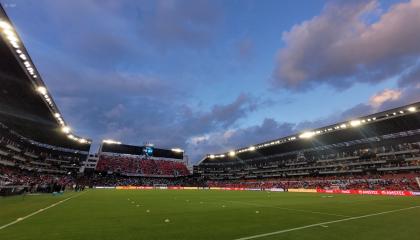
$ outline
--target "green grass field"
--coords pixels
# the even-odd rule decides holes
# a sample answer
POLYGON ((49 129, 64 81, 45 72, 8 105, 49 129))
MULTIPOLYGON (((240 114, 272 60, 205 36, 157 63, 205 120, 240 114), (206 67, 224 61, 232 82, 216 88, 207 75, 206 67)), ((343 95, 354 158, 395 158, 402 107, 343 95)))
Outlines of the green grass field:
POLYGON ((179 239, 260 239, 264 240, 275 239, 395 239, 420 239, 420 197, 359 196, 337 195, 332 196, 312 193, 272 193, 264 192, 200 190, 90 190, 82 193, 67 193, 61 196, 43 195, 0 198, 0 240, 20 240, 24 239, 57 240, 61 239, 82 240, 179 239), (15 220, 50 206, 50 208, 18 221, 15 220), (67 200, 56 205, 50 205, 66 199, 67 200))

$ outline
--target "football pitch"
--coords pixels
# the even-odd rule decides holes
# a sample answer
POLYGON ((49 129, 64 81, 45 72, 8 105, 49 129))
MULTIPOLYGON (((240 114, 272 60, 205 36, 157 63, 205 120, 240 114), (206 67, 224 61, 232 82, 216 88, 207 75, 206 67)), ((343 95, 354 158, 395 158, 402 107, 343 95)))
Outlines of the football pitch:
POLYGON ((420 235, 420 197, 403 197, 352 195, 327 195, 311 193, 296 193, 206 190, 90 190, 80 193, 69 192, 59 196, 53 196, 48 194, 0 198, 0 240, 58 240, 62 239, 81 240, 185 239, 224 239, 231 240, 259 239, 263 240, 278 239, 396 239, 417 239, 420 235))

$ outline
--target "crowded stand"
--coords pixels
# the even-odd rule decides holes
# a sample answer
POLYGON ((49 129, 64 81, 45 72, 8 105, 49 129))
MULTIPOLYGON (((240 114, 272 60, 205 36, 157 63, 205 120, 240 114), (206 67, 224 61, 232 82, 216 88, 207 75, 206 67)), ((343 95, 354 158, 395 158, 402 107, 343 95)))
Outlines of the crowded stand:
POLYGON ((121 155, 108 155, 102 154, 99 158, 96 169, 99 172, 105 172, 118 173, 129 176, 160 176, 171 177, 186 176, 190 174, 186 166, 183 162, 167 160, 151 159, 144 158, 143 156, 133 156, 129 155, 125 156, 121 155))
POLYGON ((263 189, 280 188, 285 190, 292 189, 335 189, 348 190, 352 189, 371 190, 396 190, 419 191, 420 187, 418 182, 420 178, 420 172, 407 174, 388 174, 384 175, 360 176, 325 177, 313 177, 289 178, 258 180, 236 180, 214 181, 206 181, 207 186, 212 187, 243 188, 250 188, 263 189))
POLYGON ((81 162, 86 158, 87 152, 55 147, 35 142, 28 139, 11 130, 4 125, 0 123, 0 195, 5 195, 17 189, 28 192, 50 192, 63 190, 67 187, 73 186, 75 182, 74 178, 79 172, 81 162))
POLYGON ((164 177, 139 177, 137 176, 133 177, 125 176, 118 174, 105 174, 100 173, 87 177, 87 176, 82 179, 79 179, 79 183, 83 183, 87 186, 93 187, 97 186, 104 187, 129 186, 146 186, 150 187, 159 186, 206 186, 204 182, 199 182, 194 178, 190 176, 174 177, 170 178, 164 177))
POLYGON ((25 138, 11 130, 2 124, 0 124, 0 165, 13 166, 32 171, 52 173, 60 174, 77 173, 80 167, 81 162, 86 159, 87 152, 70 149, 61 148, 38 143, 25 138))
POLYGON ((72 188, 75 183, 75 181, 73 177, 69 175, 63 175, 43 174, 41 173, 18 168, 5 166, 0 166, 0 186, 5 189, 9 189, 11 187, 19 187, 23 188, 26 192, 56 192, 63 191, 67 188, 72 188))
POLYGON ((397 171, 413 171, 420 170, 420 146, 418 142, 365 148, 352 148, 347 151, 337 152, 336 148, 329 152, 314 152, 291 154, 282 160, 267 161, 245 160, 234 165, 230 165, 225 168, 223 165, 211 165, 202 170, 202 176, 207 177, 211 180, 236 179, 246 178, 250 179, 255 178, 288 177, 299 176, 359 174, 368 171, 375 171, 383 173, 397 171))

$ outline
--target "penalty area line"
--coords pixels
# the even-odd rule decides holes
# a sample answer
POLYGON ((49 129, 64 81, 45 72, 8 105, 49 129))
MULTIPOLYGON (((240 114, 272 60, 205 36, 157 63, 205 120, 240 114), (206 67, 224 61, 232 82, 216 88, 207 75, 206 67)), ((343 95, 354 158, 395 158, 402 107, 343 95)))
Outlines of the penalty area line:
POLYGON ((275 235, 281 234, 294 231, 310 228, 324 225, 326 226, 330 224, 338 223, 343 222, 360 219, 376 216, 392 213, 397 212, 404 211, 412 209, 419 208, 420 206, 414 206, 412 207, 404 208, 376 213, 347 218, 336 220, 307 225, 304 226, 287 229, 261 234, 245 237, 234 239, 235 240, 247 240, 260 238, 275 235))
POLYGON ((65 199, 61 200, 46 207, 38 210, 23 217, 21 217, 17 219, 16 220, 2 226, 0 226, 0 230, 4 229, 15 224, 24 220, 35 215, 53 207, 54 207, 71 199, 78 197, 83 194, 86 192, 84 192, 77 195, 74 195, 65 199))

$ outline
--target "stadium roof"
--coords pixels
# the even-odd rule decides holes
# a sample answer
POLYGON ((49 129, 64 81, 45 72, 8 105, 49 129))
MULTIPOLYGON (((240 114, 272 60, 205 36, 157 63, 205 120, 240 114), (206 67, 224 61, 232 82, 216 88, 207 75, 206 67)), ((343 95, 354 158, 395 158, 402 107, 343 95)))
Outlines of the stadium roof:
POLYGON ((108 140, 104 140, 100 148, 100 152, 103 152, 119 154, 140 155, 144 155, 146 148, 150 148, 154 150, 152 150, 151 156, 160 158, 179 159, 183 159, 184 155, 184 150, 177 148, 167 149, 157 148, 153 146, 139 146, 123 144, 119 142, 115 141, 108 140))
POLYGON ((1 5, 0 6, 0 95, 0 122, 21 135, 37 142, 54 146, 84 151, 89 151, 91 140, 76 136, 66 124, 59 110, 30 57, 23 43, 6 13, 1 5))
POLYGON ((420 129, 420 101, 409 105, 366 116, 357 118, 344 122, 338 123, 320 128, 299 133, 274 140, 257 144, 244 148, 233 150, 229 152, 218 154, 208 154, 201 160, 200 164, 209 162, 214 163, 230 162, 240 159, 252 159, 264 157, 282 153, 297 151, 310 148, 343 142, 352 141, 365 138, 372 137, 405 131, 416 130, 420 129))

